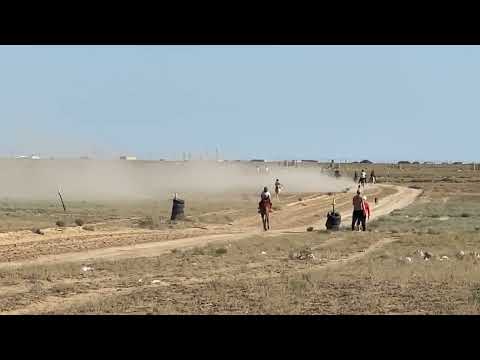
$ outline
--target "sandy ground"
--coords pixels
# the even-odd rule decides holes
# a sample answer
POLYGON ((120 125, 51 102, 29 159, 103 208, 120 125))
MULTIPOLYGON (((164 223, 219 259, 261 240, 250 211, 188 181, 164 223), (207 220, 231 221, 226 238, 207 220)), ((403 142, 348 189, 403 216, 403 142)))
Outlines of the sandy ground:
MULTIPOLYGON (((80 265, 105 260, 118 260, 156 257, 174 250, 200 247, 215 243, 229 243, 255 236, 263 237, 267 241, 273 237, 294 233, 305 233, 307 226, 313 226, 317 229, 324 229, 325 215, 331 208, 331 197, 326 195, 314 195, 306 199, 282 204, 280 208, 271 215, 272 231, 263 232, 259 215, 240 218, 228 225, 209 225, 203 228, 197 228, 158 230, 148 230, 120 229, 116 231, 86 231, 79 228, 66 228, 61 231, 55 228, 46 229, 43 236, 27 231, 19 231, 0 234, 0 269, 20 269, 27 266, 40 266, 76 263, 80 265)), ((128 295, 137 289, 137 287, 118 288, 109 284, 110 279, 94 278, 92 284, 98 284, 105 280, 105 286, 88 289, 90 279, 63 279, 60 286, 71 286, 79 289, 80 293, 73 293, 67 296, 50 295, 21 306, 15 306, 14 310, 2 312, 2 314, 33 314, 53 312, 60 313, 65 309, 113 294, 117 296, 128 295)), ((377 185, 368 187, 366 194, 369 198, 373 208, 373 219, 409 205, 421 194, 420 190, 391 185, 377 185), (373 200, 374 196, 380 196, 380 202, 375 206, 373 200), (386 190, 393 194, 381 197, 386 190)), ((375 250, 396 240, 393 235, 378 240, 363 250, 351 253, 347 256, 318 263, 314 267, 320 269, 327 268, 357 260, 375 250)), ((343 215, 343 226, 348 227, 351 216, 351 193, 336 194, 336 207, 343 215)), ((213 273, 205 277, 173 277, 176 284, 188 285, 209 282, 217 275, 213 273)), ((28 283, 1 287, 1 295, 14 297, 28 290, 28 283)), ((245 277, 268 278, 282 275, 261 271, 266 264, 253 262, 245 265, 252 271, 258 265, 259 270, 257 274, 245 273, 245 277)), ((223 276, 227 276, 232 271, 236 279, 242 279, 242 268, 233 266, 223 276)), ((159 281, 147 287, 168 287, 172 283, 159 281)), ((61 283, 53 281, 50 285, 46 284, 44 290, 52 289, 61 283)), ((334 238, 328 242, 339 241, 334 238)))
MULTIPOLYGON (((236 220, 230 225, 214 225, 203 228, 156 230, 139 230, 97 231, 89 232, 80 228, 46 229, 44 236, 25 231, 0 234, 0 268, 50 264, 69 262, 83 262, 99 259, 107 260, 157 256, 175 249, 203 246, 215 242, 233 241, 257 235, 261 235, 267 238, 294 232, 305 232, 306 225, 324 229, 325 214, 331 207, 331 197, 324 195, 287 204, 272 214, 271 223, 273 230, 264 233, 260 228, 260 216, 252 216, 236 220), (123 242, 129 245, 121 246, 114 245, 123 242)), ((407 206, 414 201, 421 192, 420 190, 390 185, 376 185, 370 187, 365 194, 371 199, 381 193, 382 189, 391 188, 397 192, 382 199, 377 206, 373 206, 372 219, 389 213, 394 210, 407 206)), ((336 195, 336 207, 343 215, 343 226, 349 226, 348 222, 351 218, 351 193, 336 195)))

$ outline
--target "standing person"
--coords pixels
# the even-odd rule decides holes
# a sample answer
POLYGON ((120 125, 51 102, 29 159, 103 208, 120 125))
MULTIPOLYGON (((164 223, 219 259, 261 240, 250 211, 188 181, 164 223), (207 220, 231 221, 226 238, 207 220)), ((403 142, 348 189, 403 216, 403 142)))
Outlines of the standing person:
POLYGON ((377 183, 376 182, 376 178, 374 170, 372 168, 372 170, 370 174, 370 182, 373 184, 377 183))
MULTIPOLYGON (((369 220, 371 213, 369 204, 367 201, 367 197, 365 196, 362 197, 363 203, 363 226, 363 231, 365 231, 367 219, 369 220)), ((358 219, 356 225, 359 226, 361 221, 358 219)))
POLYGON ((365 171, 365 170, 362 169, 360 177, 359 185, 360 183, 364 189, 365 185, 367 179, 367 175, 365 171))
POLYGON ((353 198, 353 204, 352 225, 352 232, 353 230, 354 232, 357 221, 360 221, 362 224, 362 230, 365 231, 366 229, 365 221, 365 217, 363 216, 364 212, 363 199, 361 195, 360 194, 360 189, 359 191, 358 189, 356 194, 353 198))
POLYGON ((354 182, 357 183, 358 179, 358 174, 356 170, 355 169, 354 176, 354 182))
POLYGON ((275 191, 276 199, 279 200, 279 194, 283 187, 280 183, 278 178, 277 180, 276 178, 275 185, 275 191))

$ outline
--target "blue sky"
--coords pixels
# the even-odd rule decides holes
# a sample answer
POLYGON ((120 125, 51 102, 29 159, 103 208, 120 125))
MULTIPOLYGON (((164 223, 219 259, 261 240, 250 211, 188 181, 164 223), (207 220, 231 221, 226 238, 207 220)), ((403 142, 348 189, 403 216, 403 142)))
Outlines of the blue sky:
POLYGON ((195 155, 209 153, 213 158, 217 145, 225 158, 311 159, 432 160, 478 160, 477 149, 480 108, 480 47, 476 46, 0 46, 0 123, 2 127, 1 156, 38 153, 44 156, 79 156, 85 154, 113 157, 126 153, 149 159, 181 157, 182 152, 190 152, 195 155))

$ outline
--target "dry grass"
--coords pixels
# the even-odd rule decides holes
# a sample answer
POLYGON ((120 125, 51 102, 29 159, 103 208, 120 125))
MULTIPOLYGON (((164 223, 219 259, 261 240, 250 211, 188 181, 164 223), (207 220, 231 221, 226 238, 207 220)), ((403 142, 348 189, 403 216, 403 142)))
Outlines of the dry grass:
MULTIPOLYGON (((59 309, 47 307, 40 312, 51 313, 232 314, 478 314, 480 305, 480 259, 474 255, 480 251, 480 175, 463 167, 391 167, 374 165, 377 178, 424 189, 424 193, 414 204, 369 224, 370 232, 338 232, 314 231, 271 237, 256 236, 235 242, 188 249, 177 249, 158 257, 95 262, 90 264, 66 264, 24 267, 0 272, 0 287, 3 291, 0 301, 0 310, 21 309, 52 296, 67 300, 79 293, 91 294, 84 301, 67 304, 59 309), (419 250, 427 251, 434 256, 426 262, 419 254, 419 250), (104 296, 100 289, 122 289, 104 296), (311 253, 314 257, 293 257, 301 252, 311 253), (94 271, 82 272, 82 265, 92 266, 94 271), (462 250, 466 255, 460 259, 455 255, 462 250)), ((243 193, 229 205, 213 201, 204 209, 200 197, 188 205, 196 222, 206 212, 202 221, 225 222, 250 211, 256 200, 243 193)), ((139 215, 143 220, 151 216, 153 225, 153 214, 168 217, 169 208, 135 212, 131 207, 128 216, 139 215)), ((357 163, 352 169, 371 168, 357 163)), ((298 194, 290 200, 297 200, 298 194)))

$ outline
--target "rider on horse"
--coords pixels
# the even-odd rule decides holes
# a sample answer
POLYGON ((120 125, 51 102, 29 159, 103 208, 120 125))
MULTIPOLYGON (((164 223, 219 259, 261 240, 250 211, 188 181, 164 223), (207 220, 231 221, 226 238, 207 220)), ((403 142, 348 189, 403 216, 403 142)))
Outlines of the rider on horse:
POLYGON ((277 180, 276 178, 275 185, 275 192, 276 198, 278 201, 279 197, 279 194, 283 187, 280 183, 278 178, 277 180))
POLYGON ((259 203, 259 213, 261 214, 264 230, 266 230, 270 228, 269 223, 269 212, 270 214, 272 208, 271 195, 269 192, 267 187, 263 187, 265 188, 261 194, 261 200, 259 203))
POLYGON ((271 199, 271 195, 266 186, 265 186, 262 193, 261 194, 261 200, 259 204, 260 210, 268 208, 270 210, 272 206, 271 199))

